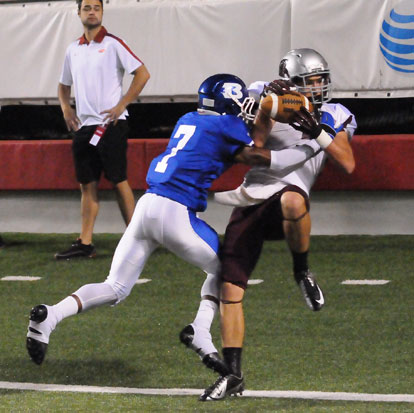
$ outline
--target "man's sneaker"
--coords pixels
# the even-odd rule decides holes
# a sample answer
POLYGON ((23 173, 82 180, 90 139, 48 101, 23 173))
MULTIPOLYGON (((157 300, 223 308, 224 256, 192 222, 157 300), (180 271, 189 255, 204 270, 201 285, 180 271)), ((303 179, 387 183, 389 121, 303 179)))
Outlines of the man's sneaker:
POLYGON ((96 256, 96 250, 93 244, 86 245, 82 243, 81 239, 77 239, 71 246, 68 250, 55 254, 55 258, 58 260, 66 259, 67 260, 75 258, 85 257, 92 258, 96 256))
POLYGON ((222 360, 217 352, 213 352, 206 354, 198 347, 193 344, 194 336, 195 333, 192 325, 187 325, 179 334, 180 341, 187 347, 195 351, 199 356, 205 366, 224 376, 228 374, 228 369, 224 361, 222 360))
POLYGON ((294 274, 295 279, 301 289, 306 302, 309 308, 314 311, 317 311, 321 309, 325 303, 323 294, 315 278, 312 273, 308 270, 304 271, 301 271, 294 274))
POLYGON ((49 324, 44 322, 48 316, 48 308, 44 305, 38 305, 31 309, 29 320, 30 318, 26 341, 26 347, 32 361, 39 365, 43 362, 47 349, 49 340, 49 336, 52 330, 49 324))
POLYGON ((200 401, 215 401, 224 399, 227 396, 235 395, 236 397, 239 393, 241 396, 244 389, 244 381, 243 376, 239 377, 231 374, 224 376, 220 376, 213 385, 206 389, 202 395, 199 398, 200 401))

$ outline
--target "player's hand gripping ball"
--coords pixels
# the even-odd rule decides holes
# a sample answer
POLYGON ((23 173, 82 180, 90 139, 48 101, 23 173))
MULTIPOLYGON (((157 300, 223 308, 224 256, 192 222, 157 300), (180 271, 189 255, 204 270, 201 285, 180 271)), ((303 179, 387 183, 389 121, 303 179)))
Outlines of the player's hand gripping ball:
POLYGON ((293 93, 286 93, 282 95, 278 95, 271 93, 262 99, 260 103, 260 110, 274 120, 283 123, 291 123, 293 120, 295 112, 299 111, 302 105, 311 112, 313 112, 313 106, 306 96, 295 92, 293 93))

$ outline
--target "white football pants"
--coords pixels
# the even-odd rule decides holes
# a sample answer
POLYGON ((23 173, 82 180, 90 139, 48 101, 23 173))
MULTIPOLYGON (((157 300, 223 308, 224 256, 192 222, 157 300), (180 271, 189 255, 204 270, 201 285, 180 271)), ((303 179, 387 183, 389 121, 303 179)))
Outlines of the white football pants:
POLYGON ((201 296, 208 295, 219 298, 219 286, 218 275, 220 263, 218 256, 219 240, 216 232, 185 206, 167 198, 150 193, 146 193, 141 197, 136 206, 132 219, 120 241, 116 249, 109 274, 105 282, 113 288, 116 294, 118 303, 128 296, 139 277, 147 260, 153 251, 160 245, 165 247, 179 257, 198 267, 208 274, 201 290, 201 296))

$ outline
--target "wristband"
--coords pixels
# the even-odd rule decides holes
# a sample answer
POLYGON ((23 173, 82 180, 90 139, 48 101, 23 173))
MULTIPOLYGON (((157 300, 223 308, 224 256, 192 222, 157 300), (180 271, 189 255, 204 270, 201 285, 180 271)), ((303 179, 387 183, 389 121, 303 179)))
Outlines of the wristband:
POLYGON ((276 170, 277 170, 279 166, 278 163, 277 155, 277 151, 270 150, 272 151, 270 151, 271 156, 271 160, 270 164, 269 169, 276 170))
POLYGON ((333 140, 329 135, 327 132, 322 129, 321 133, 315 138, 316 142, 319 144, 322 149, 326 149, 332 142, 333 140))

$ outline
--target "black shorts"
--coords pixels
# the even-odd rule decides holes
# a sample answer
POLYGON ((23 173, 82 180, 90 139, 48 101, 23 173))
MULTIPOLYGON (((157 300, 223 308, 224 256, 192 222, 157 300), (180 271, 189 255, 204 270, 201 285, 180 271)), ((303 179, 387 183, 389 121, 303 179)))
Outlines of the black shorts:
POLYGON ((72 144, 72 150, 74 161, 77 181, 82 184, 86 184, 94 181, 98 182, 103 171, 106 179, 115 184, 127 180, 127 149, 128 125, 126 120, 119 120, 116 125, 110 123, 96 147, 88 143, 96 130, 97 125, 89 126, 85 126, 75 132, 72 144))
POLYGON ((309 209, 309 200, 307 194, 297 186, 289 185, 284 188, 262 203, 256 205, 245 207, 238 207, 233 210, 229 223, 226 229, 223 245, 221 249, 221 277, 223 281, 227 281, 240 287, 246 289, 248 280, 255 267, 260 256, 264 240, 279 240, 284 239, 282 206, 280 200, 283 193, 289 191, 300 193, 304 197, 308 211, 309 209))

